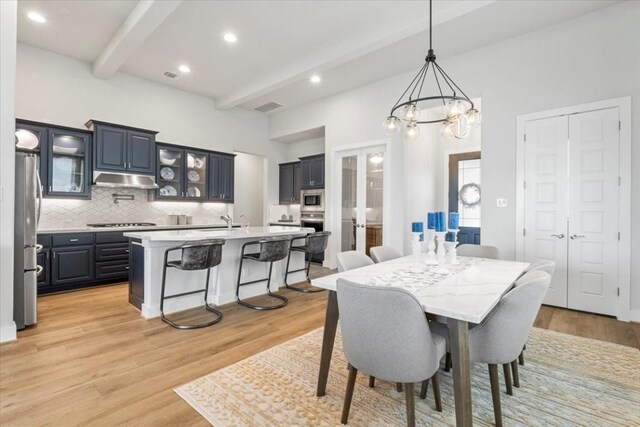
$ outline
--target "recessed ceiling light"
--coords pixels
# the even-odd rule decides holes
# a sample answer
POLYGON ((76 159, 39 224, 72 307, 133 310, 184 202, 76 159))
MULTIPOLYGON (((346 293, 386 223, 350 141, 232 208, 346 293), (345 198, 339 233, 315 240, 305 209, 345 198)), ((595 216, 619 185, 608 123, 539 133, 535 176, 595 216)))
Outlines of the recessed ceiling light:
POLYGON ((39 23, 45 23, 46 21, 45 17, 39 13, 34 11, 30 11, 32 12, 28 12, 27 17, 32 20, 39 23))
POLYGON ((186 65, 180 65, 178 69, 179 69, 180 72, 185 73, 190 73, 191 69, 186 65))
POLYGON ((318 75, 314 75, 310 77, 310 80, 311 82, 316 84, 320 82, 321 80, 320 76, 318 75))
POLYGON ((237 37, 234 33, 226 32, 223 37, 225 41, 226 41, 229 43, 233 43, 237 42, 237 37))

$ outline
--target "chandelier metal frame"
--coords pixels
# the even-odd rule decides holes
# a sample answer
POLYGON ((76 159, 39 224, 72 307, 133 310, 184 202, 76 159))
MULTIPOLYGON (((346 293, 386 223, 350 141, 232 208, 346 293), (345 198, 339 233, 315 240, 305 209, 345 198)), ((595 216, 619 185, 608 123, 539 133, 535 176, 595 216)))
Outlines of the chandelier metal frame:
MULTIPOLYGON (((469 107, 466 111, 475 110, 474 104, 471 100, 464 92, 447 74, 436 62, 436 56, 432 47, 432 0, 429 1, 429 49, 423 66, 417 74, 392 108, 388 118, 396 118, 404 122, 408 121, 399 117, 394 113, 399 109, 411 105, 418 109, 418 103, 436 100, 441 100, 445 107, 447 102, 458 101, 466 103, 469 107), (426 79, 430 69, 433 71, 433 75, 437 84, 440 95, 422 97, 422 90, 426 79), (440 80, 449 87, 453 95, 445 95, 442 90, 442 86, 440 80), (409 98, 406 102, 401 102, 407 93, 409 93, 409 98), (416 98, 412 97, 416 94, 416 98)), ((433 120, 422 120, 412 121, 413 124, 430 124, 446 122, 456 118, 454 117, 443 117, 445 118, 433 120)))

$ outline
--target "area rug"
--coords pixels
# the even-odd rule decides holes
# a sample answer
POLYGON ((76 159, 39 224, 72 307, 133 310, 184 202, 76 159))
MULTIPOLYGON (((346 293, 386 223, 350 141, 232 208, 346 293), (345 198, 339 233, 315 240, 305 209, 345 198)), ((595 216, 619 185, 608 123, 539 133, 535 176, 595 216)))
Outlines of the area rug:
MULTIPOLYGON (((521 388, 515 388, 513 397, 504 393, 504 378, 500 378, 504 426, 640 426, 640 353, 638 349, 534 328, 527 345, 525 366, 520 366, 521 388)), ((347 375, 346 362, 342 352, 340 334, 336 339, 326 396, 318 398, 315 394, 323 329, 319 329, 179 387, 175 391, 214 426, 339 426, 347 375)), ((375 388, 368 388, 366 376, 359 373, 348 423, 353 426, 406 426, 404 395, 396 391, 394 384, 378 381, 375 388)), ((444 412, 436 412, 431 387, 426 400, 416 399, 416 420, 418 425, 431 426, 455 425, 454 402, 451 373, 439 372, 444 412)), ((474 425, 483 426, 493 425, 493 413, 487 365, 472 365, 472 392, 474 425)))

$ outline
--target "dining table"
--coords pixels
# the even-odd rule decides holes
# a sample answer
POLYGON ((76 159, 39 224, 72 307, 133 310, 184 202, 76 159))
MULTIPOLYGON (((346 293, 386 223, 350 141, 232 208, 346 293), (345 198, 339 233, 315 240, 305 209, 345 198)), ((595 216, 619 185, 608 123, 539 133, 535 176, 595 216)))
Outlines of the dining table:
POLYGON ((456 426, 469 426, 473 425, 471 390, 471 372, 469 352, 469 325, 481 323, 530 264, 525 262, 467 257, 460 257, 441 266, 428 264, 428 254, 420 253, 311 280, 314 286, 328 290, 326 313, 316 395, 322 396, 326 395, 327 382, 339 317, 337 287, 337 280, 344 279, 360 284, 401 288, 413 294, 423 307, 425 313, 446 318, 450 336, 454 389, 456 426))

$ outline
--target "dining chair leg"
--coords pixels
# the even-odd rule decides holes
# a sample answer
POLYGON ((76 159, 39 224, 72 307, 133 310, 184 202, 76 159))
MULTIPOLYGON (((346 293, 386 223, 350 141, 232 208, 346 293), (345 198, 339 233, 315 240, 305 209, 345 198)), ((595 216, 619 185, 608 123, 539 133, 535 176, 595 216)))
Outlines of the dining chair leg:
POLYGON ((436 371, 432 377, 433 388, 435 401, 436 409, 438 412, 442 412, 442 405, 440 389, 439 384, 438 375, 436 371))
POLYGON ((445 372, 449 372, 451 368, 452 362, 451 353, 449 352, 446 353, 445 364, 445 372))
POLYGON ((415 405, 414 386, 413 382, 404 384, 406 405, 407 419, 407 427, 415 427, 415 405))
POLYGON ((489 364, 489 373, 491 386, 492 398, 494 410, 494 415, 496 427, 502 427, 502 420, 500 400, 500 391, 497 364, 489 364))
POLYGON ((347 382, 347 386, 345 395, 341 421, 342 424, 347 424, 355 385, 357 373, 357 369, 350 365, 349 366, 349 373, 347 382))
POLYGON ((403 387, 402 383, 396 383, 396 388, 397 392, 401 392, 403 391, 403 387))
POLYGON ((369 387, 371 388, 375 387, 375 377, 373 376, 369 376, 369 387))
POLYGON ((517 360, 515 360, 511 362, 512 373, 513 375, 513 382, 514 386, 519 388, 520 387, 519 376, 518 365, 517 360))
POLYGON ((503 364, 504 377, 505 379, 506 391, 508 395, 513 395, 513 391, 511 373, 510 365, 510 363, 503 364))
POLYGON ((524 366, 525 362, 524 364, 524 349, 523 349, 520 354, 518 358, 519 362, 520 365, 524 366))
POLYGON ((429 379, 422 381, 421 385, 420 398, 421 399, 426 399, 427 394, 428 390, 429 379))

